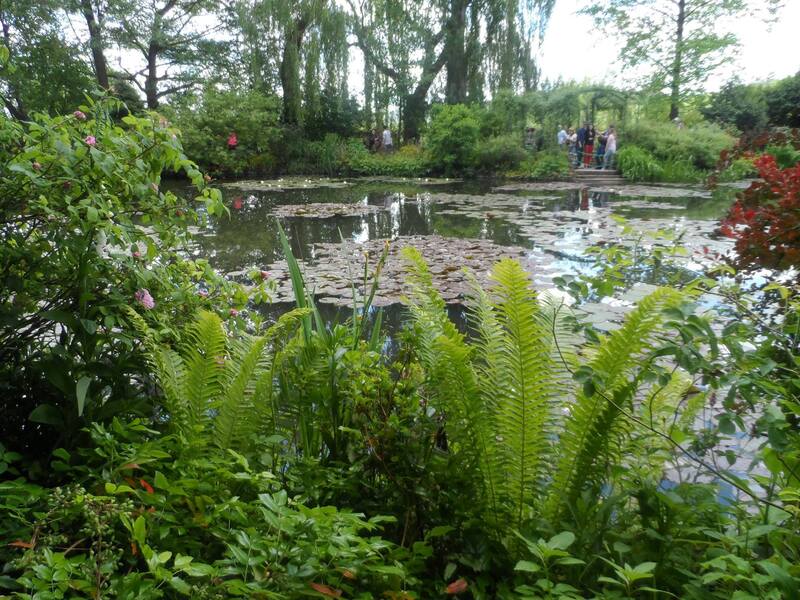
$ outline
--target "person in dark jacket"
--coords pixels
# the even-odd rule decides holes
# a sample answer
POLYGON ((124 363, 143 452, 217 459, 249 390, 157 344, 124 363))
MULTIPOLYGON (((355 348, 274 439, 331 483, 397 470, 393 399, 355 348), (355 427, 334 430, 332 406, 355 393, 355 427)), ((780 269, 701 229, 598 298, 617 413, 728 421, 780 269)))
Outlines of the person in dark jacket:
POLYGON ((585 124, 579 128, 577 132, 576 149, 576 159, 575 166, 578 167, 583 161, 583 156, 587 132, 588 130, 588 124, 585 124))

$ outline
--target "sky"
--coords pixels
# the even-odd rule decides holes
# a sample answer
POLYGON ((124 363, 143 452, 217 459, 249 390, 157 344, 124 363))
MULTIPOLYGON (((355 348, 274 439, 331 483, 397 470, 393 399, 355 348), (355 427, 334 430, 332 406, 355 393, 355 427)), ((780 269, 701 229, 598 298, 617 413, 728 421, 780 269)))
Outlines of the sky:
MULTIPOLYGON (((598 83, 602 82, 619 84, 619 72, 616 65, 618 46, 613 39, 603 38, 601 34, 587 35, 593 26, 591 16, 575 14, 586 2, 582 0, 557 0, 542 44, 540 62, 543 79, 598 83)), ((771 25, 751 18, 720 24, 720 28, 733 32, 740 40, 741 45, 733 63, 708 80, 706 84, 707 91, 715 91, 735 74, 745 83, 785 77, 800 72, 800 55, 797 51, 798 26, 800 22, 800 0, 784 0, 784 5, 778 14, 777 22, 771 25)), ((760 0, 748 0, 752 4, 762 4, 760 0)))

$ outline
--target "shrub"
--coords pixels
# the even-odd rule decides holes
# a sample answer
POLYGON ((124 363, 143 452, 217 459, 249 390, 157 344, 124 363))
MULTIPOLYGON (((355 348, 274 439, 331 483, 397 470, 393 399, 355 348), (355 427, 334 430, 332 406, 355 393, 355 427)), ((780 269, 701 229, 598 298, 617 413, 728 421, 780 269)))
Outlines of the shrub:
POLYGON ((797 233, 800 228, 800 163, 782 170, 773 156, 767 154, 756 159, 754 163, 763 181, 756 181, 740 195, 722 226, 721 232, 736 239, 737 263, 744 267, 766 267, 783 269, 800 265, 800 240, 797 233))
POLYGON ((108 419, 121 410, 129 414, 148 410, 150 396, 136 385, 144 368, 133 349, 136 338, 128 328, 127 306, 137 306, 165 336, 204 301, 197 293, 199 283, 210 286, 210 294, 225 294, 228 287, 211 273, 204 261, 189 261, 176 251, 188 244, 187 225, 201 223, 193 202, 160 187, 162 171, 170 168, 189 177, 207 214, 224 214, 220 191, 208 188, 200 171, 183 153, 175 131, 157 118, 125 117, 119 126, 106 117, 117 102, 102 103, 63 118, 38 117, 30 126, 0 119, 1 144, 0 212, 4 226, 0 232, 0 266, 5 278, 0 296, 0 374, 6 405, 1 438, 12 442, 20 435, 30 443, 36 430, 50 442, 70 443, 87 421, 108 419), (29 420, 56 427, 58 431, 31 428, 29 420))
POLYGON ((424 139, 429 161, 433 168, 448 175, 471 170, 475 164, 477 145, 479 137, 479 123, 472 109, 464 105, 444 105, 435 108, 424 139))
POLYGON ((525 160, 520 164, 519 168, 508 172, 508 176, 515 177, 538 180, 550 180, 563 178, 568 176, 570 172, 570 166, 568 158, 565 152, 557 150, 540 152, 525 160))
POLYGON ((769 144, 764 149, 764 153, 773 156, 779 168, 786 169, 794 166, 800 162, 800 150, 789 144, 769 144))
POLYGON ((483 171, 495 173, 501 173, 516 168, 528 155, 522 147, 520 136, 511 134, 493 137, 480 143, 477 154, 477 166, 483 171))
POLYGON ((753 159, 742 157, 733 161, 725 170, 720 173, 719 180, 729 182, 738 181, 744 179, 752 178, 758 175, 758 171, 753 163, 753 159))
POLYGON ((717 125, 707 124, 678 129, 672 123, 664 122, 641 121, 625 126, 620 137, 620 151, 629 143, 648 151, 659 161, 686 161, 698 170, 709 170, 714 167, 722 150, 732 147, 736 140, 717 125))
POLYGON ((273 175, 279 172, 284 154, 280 153, 280 142, 284 134, 279 126, 280 112, 280 102, 278 98, 255 92, 219 91, 213 88, 207 88, 200 97, 187 99, 172 110, 166 109, 182 132, 183 146, 187 154, 198 161, 202 168, 218 176, 241 176, 247 174, 273 175), (235 150, 228 150, 227 138, 233 131, 237 134, 238 144, 235 150))
POLYGON ((626 180, 633 181, 658 181, 662 175, 662 167, 650 152, 639 147, 630 145, 622 148, 617 154, 617 163, 619 168, 626 180))

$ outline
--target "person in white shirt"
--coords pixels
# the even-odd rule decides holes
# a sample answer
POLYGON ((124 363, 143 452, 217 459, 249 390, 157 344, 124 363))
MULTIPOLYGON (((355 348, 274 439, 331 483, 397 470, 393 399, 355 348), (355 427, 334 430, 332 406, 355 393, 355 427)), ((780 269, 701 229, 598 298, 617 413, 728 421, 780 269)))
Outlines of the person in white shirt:
POLYGON ((385 152, 389 153, 393 151, 393 142, 392 135, 390 130, 387 125, 382 134, 382 146, 385 152))
POLYGON ((557 136, 558 145, 563 148, 567 140, 568 135, 563 126, 559 126, 559 130, 557 136))
POLYGON ((617 148, 617 139, 614 127, 610 128, 606 143, 603 165, 603 170, 607 170, 612 164, 617 148))

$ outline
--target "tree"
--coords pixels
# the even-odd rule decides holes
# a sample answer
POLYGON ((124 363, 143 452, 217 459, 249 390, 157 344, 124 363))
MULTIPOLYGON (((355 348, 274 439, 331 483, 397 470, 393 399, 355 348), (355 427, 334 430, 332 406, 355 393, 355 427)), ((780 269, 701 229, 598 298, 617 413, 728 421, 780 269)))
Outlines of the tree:
POLYGON ((706 119, 734 126, 739 130, 746 133, 762 130, 767 125, 767 106, 763 87, 754 85, 744 85, 733 82, 729 82, 717 93, 711 95, 709 105, 700 110, 706 119))
POLYGON ((31 112, 69 113, 84 100, 84 93, 92 87, 91 74, 87 66, 81 59, 81 50, 66 40, 62 34, 56 12, 57 4, 49 1, 20 0, 12 3, 0 3, 0 26, 2 33, 0 44, 8 49, 8 58, 0 63, 0 100, 8 113, 16 119, 27 120, 31 112))
POLYGON ((402 4, 388 0, 369 2, 362 1, 358 6, 353 0, 349 0, 352 32, 356 39, 355 45, 363 52, 365 62, 379 74, 391 81, 401 110, 403 136, 405 140, 418 139, 427 108, 427 94, 446 62, 445 48, 440 48, 445 35, 446 9, 441 2, 428 3, 417 0, 402 4))
MULTIPOLYGON (((731 58, 730 50, 738 43, 733 33, 718 33, 718 25, 722 19, 731 19, 754 13, 745 0, 598 0, 584 11, 623 37, 625 41, 620 50, 620 60, 626 67, 647 70, 651 85, 655 88, 668 90, 670 101, 669 119, 676 119, 679 115, 681 102, 685 95, 702 84, 713 71, 731 58)), ((767 6, 773 10, 777 5, 777 0, 767 0, 767 6)))
POLYGON ((800 71, 794 76, 781 80, 768 89, 766 99, 770 123, 777 126, 800 127, 800 71))
POLYGON ((148 109, 157 109, 162 98, 195 87, 201 80, 201 66, 214 60, 220 43, 214 41, 208 36, 220 27, 216 19, 211 20, 215 23, 206 27, 199 26, 201 18, 209 16, 209 11, 216 5, 210 0, 162 0, 155 2, 140 0, 133 3, 120 3, 115 14, 114 36, 122 45, 138 52, 143 59, 144 67, 135 73, 127 72, 127 79, 135 84, 145 95, 148 109))

